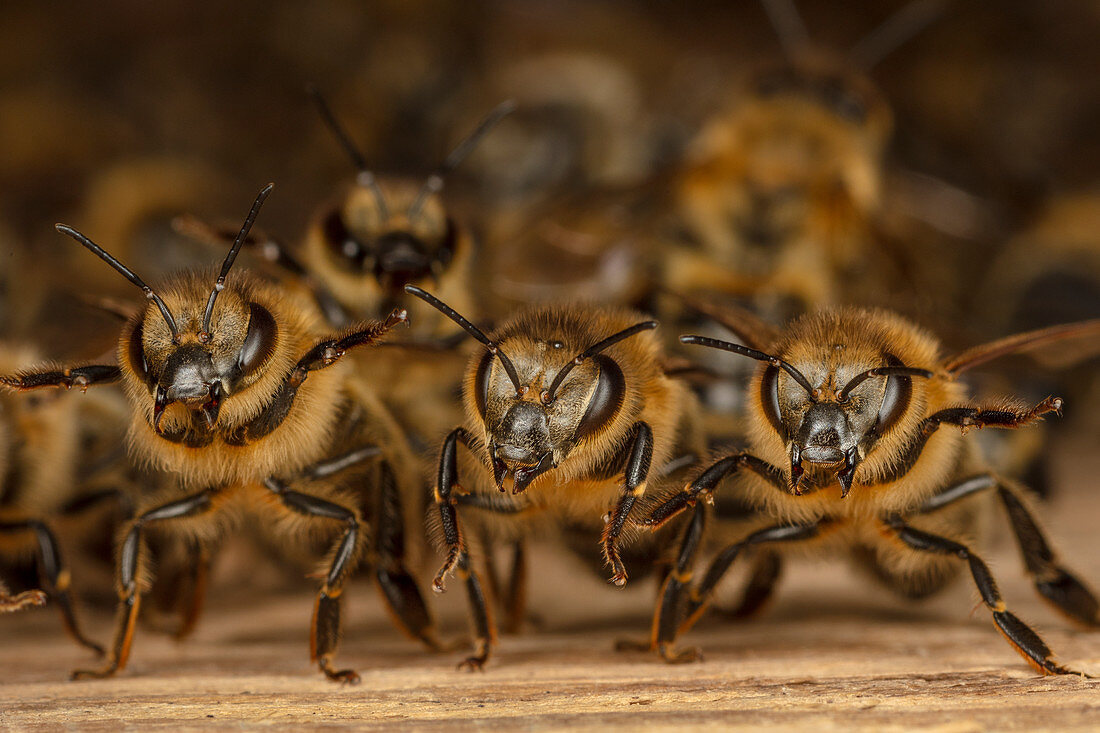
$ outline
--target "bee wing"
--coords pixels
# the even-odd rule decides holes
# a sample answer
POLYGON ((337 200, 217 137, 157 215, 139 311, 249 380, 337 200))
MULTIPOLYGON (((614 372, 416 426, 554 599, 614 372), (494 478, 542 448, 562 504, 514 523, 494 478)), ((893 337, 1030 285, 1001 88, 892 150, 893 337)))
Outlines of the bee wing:
POLYGON ((1018 353, 1027 353, 1058 342, 1069 342, 1061 349, 1068 361, 1062 360, 1067 365, 1100 353, 1100 318, 1078 322, 1058 325, 1005 337, 967 350, 947 362, 945 368, 949 373, 958 374, 1002 356, 1018 353))
POLYGON ((764 350, 776 341, 780 331, 748 309, 732 304, 718 305, 687 294, 668 290, 667 292, 693 310, 712 319, 735 335, 751 348, 764 350))

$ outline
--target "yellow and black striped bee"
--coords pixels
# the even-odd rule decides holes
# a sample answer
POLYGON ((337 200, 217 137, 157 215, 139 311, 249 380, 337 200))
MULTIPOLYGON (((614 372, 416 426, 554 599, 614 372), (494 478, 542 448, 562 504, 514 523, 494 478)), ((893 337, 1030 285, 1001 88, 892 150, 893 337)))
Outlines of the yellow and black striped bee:
MULTIPOLYGON (((433 586, 442 592, 446 576, 456 571, 466 584, 475 633, 475 649, 464 665, 479 669, 489 657, 496 633, 479 575, 471 563, 470 538, 479 539, 487 556, 500 542, 515 546, 518 563, 522 563, 524 542, 540 535, 556 535, 583 557, 596 560, 595 547, 602 548, 598 561, 611 569, 611 583, 621 587, 627 580, 627 564, 645 573, 660 562, 656 542, 620 547, 633 521, 635 507, 651 482, 668 470, 670 462, 701 449, 696 423, 696 405, 687 387, 664 372, 658 343, 650 332, 657 324, 630 310, 551 305, 521 310, 488 335, 431 294, 409 285, 408 291, 441 311, 487 347, 486 353, 472 357, 464 374, 462 399, 468 419, 444 439, 434 498, 447 559, 433 586)), ((507 592, 515 613, 523 606, 523 589, 513 587, 507 592)), ((526 578, 525 570, 513 570, 513 578, 526 578)))
POLYGON ((108 677, 126 666, 141 601, 152 580, 147 538, 159 528, 175 529, 207 548, 240 512, 256 516, 268 527, 296 536, 316 534, 331 546, 316 599, 310 633, 311 657, 330 680, 357 682, 355 671, 334 669, 332 662, 339 636, 341 597, 348 576, 361 562, 369 565, 398 626, 430 647, 439 647, 428 611, 405 562, 404 497, 419 494, 410 455, 372 386, 355 376, 345 355, 354 349, 375 344, 408 315, 397 308, 383 321, 361 322, 340 333, 329 332, 308 300, 231 267, 270 188, 263 188, 219 271, 173 275, 155 289, 83 234, 62 224, 57 227, 110 265, 144 293, 149 303, 127 321, 118 339, 117 363, 23 371, 1 378, 6 387, 19 391, 121 382, 130 405, 129 442, 133 458, 168 478, 169 489, 143 498, 135 516, 124 528, 118 548, 118 616, 107 663, 102 669, 75 672, 75 677, 108 677))
POLYGON ((1094 321, 1029 332, 976 347, 954 357, 945 356, 937 339, 892 312, 851 308, 825 309, 793 321, 779 334, 740 332, 748 346, 699 336, 681 336, 685 344, 714 348, 760 361, 748 389, 749 450, 723 456, 650 511, 644 522, 654 528, 694 506, 695 510, 680 547, 678 565, 666 580, 650 643, 668 661, 687 661, 696 658, 696 650, 677 652, 673 644, 706 610, 717 586, 736 559, 747 554, 755 560, 750 596, 757 607, 771 592, 783 557, 847 556, 899 594, 909 598, 925 598, 967 568, 998 629, 1032 666, 1043 674, 1070 674, 1036 633, 1007 608, 991 572, 972 540, 981 529, 980 517, 998 499, 1005 512, 1038 593, 1073 620, 1094 628, 1100 623, 1100 607, 1094 594, 1059 561, 1036 520, 1026 488, 988 468, 962 433, 984 427, 1018 429, 1062 408, 1062 399, 1050 396, 1031 406, 1011 401, 970 401, 959 375, 1000 355, 1039 348, 1062 338, 1096 338, 1100 322, 1094 321), (703 504, 718 492, 733 492, 755 510, 754 526, 737 541, 719 550, 701 580, 691 578, 708 514, 703 504))

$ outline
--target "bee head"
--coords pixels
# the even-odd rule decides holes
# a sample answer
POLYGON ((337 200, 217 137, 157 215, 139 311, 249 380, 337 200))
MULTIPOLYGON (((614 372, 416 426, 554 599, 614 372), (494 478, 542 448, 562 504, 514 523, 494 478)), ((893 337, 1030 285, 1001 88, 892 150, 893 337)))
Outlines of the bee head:
POLYGON ((855 470, 882 437, 895 427, 910 406, 913 393, 912 378, 931 378, 932 371, 907 366, 891 353, 882 350, 873 356, 848 352, 845 343, 831 344, 825 347, 831 353, 824 358, 793 359, 799 366, 781 357, 739 345, 699 336, 681 336, 681 342, 721 349, 764 362, 758 375, 758 404, 768 424, 784 442, 790 461, 790 479, 792 491, 797 494, 839 481, 844 497, 851 491, 855 470), (802 483, 808 472, 815 480, 802 483))
POLYGON ((627 406, 627 385, 622 366, 606 351, 622 340, 656 327, 656 321, 644 321, 607 336, 577 353, 576 334, 585 332, 581 324, 566 322, 568 317, 552 309, 534 312, 513 322, 491 339, 432 295, 413 287, 406 289, 448 315, 487 347, 486 353, 473 361, 465 384, 468 398, 484 426, 495 482, 502 492, 510 480, 512 493, 523 493, 537 477, 562 464, 578 445, 604 431, 627 406))
POLYGON ((58 230, 70 236, 108 263, 144 292, 150 304, 133 320, 123 336, 124 348, 119 360, 146 385, 153 400, 152 425, 159 432, 166 408, 177 403, 202 416, 209 430, 215 428, 222 403, 226 398, 253 381, 274 351, 278 330, 274 317, 264 306, 250 300, 248 287, 225 289, 225 281, 238 252, 273 185, 269 183, 259 194, 219 272, 182 278, 160 294, 148 286, 132 271, 81 233, 65 225, 58 225, 58 230))

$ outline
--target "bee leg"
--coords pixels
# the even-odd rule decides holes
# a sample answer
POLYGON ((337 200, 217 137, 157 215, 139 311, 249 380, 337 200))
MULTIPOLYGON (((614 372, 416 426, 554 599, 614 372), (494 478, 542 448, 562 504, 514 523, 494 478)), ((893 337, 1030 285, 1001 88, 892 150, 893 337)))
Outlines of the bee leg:
POLYGON ((511 571, 503 603, 505 615, 505 620, 502 627, 505 633, 518 634, 522 627, 526 616, 527 594, 527 564, 525 543, 521 540, 516 540, 512 546, 512 554, 511 571))
POLYGON ((679 635, 678 630, 684 616, 686 596, 684 592, 690 585, 698 549, 705 529, 707 510, 703 505, 697 505, 683 536, 675 565, 666 576, 662 585, 651 629, 649 649, 656 649, 665 661, 671 663, 693 662, 701 659, 701 652, 696 648, 690 648, 679 652, 675 651, 675 641, 679 635))
POLYGON ((340 504, 294 490, 278 479, 269 478, 264 481, 267 488, 277 495, 288 510, 307 516, 344 522, 346 528, 336 545, 329 570, 317 596, 311 623, 311 660, 317 662, 321 671, 331 680, 356 685, 360 680, 358 673, 351 669, 337 670, 332 667, 331 658, 335 654, 340 632, 340 607, 343 588, 348 575, 361 555, 361 522, 356 512, 340 504))
POLYGON ((496 640, 496 628, 477 572, 471 567, 468 556, 464 551, 457 562, 457 574, 465 582, 474 631, 474 653, 459 664, 459 669, 467 669, 471 671, 481 671, 489 657, 496 640))
POLYGON ((12 595, 4 585, 0 582, 0 613, 17 611, 32 606, 42 606, 47 602, 48 596, 44 591, 38 590, 31 590, 12 595))
POLYGON ((400 494, 392 467, 384 460, 380 466, 380 486, 376 524, 374 548, 377 559, 374 570, 375 578, 395 624, 413 638, 418 639, 431 651, 444 651, 447 647, 437 636, 433 620, 416 582, 405 566, 405 528, 400 494))
POLYGON ((825 518, 809 524, 778 525, 753 532, 746 539, 728 546, 719 553, 709 567, 702 583, 691 591, 687 604, 687 616, 676 631, 677 635, 685 633, 699 620, 710 604, 714 589, 743 550, 748 547, 771 543, 806 541, 816 538, 831 524, 831 520, 825 518))
POLYGON ((942 426, 947 425, 967 430, 973 428, 993 427, 1004 429, 1015 429, 1031 424, 1051 412, 1060 412, 1062 405, 1061 398, 1047 397, 1029 409, 1019 410, 1001 408, 959 407, 941 410, 925 418, 915 439, 911 441, 898 461, 889 473, 878 478, 878 484, 889 483, 899 480, 911 470, 920 457, 927 442, 942 426))
POLYGON ((106 665, 98 670, 75 670, 72 675, 72 679, 98 678, 109 677, 125 667, 130 653, 135 625, 140 607, 141 593, 139 569, 142 565, 144 526, 149 523, 191 517, 211 511, 214 507, 213 497, 217 490, 205 490, 194 495, 167 503, 142 513, 130 523, 119 552, 118 579, 120 601, 116 616, 116 626, 110 654, 106 665))
MULTIPOLYGON (((433 589, 437 592, 444 592, 446 575, 456 570, 466 586, 474 630, 474 653, 460 664, 460 668, 480 670, 488 659, 496 639, 496 631, 479 576, 472 567, 458 520, 457 507, 459 497, 454 493, 458 485, 457 452, 459 442, 469 447, 471 437, 464 428, 456 428, 445 439, 441 452, 434 501, 439 512, 444 542, 447 548, 447 559, 433 582, 433 589)), ((484 552, 491 553, 492 549, 487 546, 484 552)))
POLYGON ((121 377, 120 367, 113 365, 87 365, 79 367, 58 369, 46 371, 24 371, 11 375, 0 376, 0 384, 15 391, 26 391, 47 387, 63 387, 68 390, 75 386, 83 391, 92 385, 116 383, 121 377))
POLYGON ((731 609, 721 609, 723 615, 736 619, 744 619, 752 616, 759 612, 773 594, 776 584, 782 573, 782 562, 779 554, 772 552, 766 552, 756 556, 749 580, 745 587, 738 605, 731 609))
POLYGON ((991 610, 994 622, 1009 643, 1041 674, 1057 675, 1078 673, 1059 664, 1053 658, 1053 653, 1038 634, 1013 614, 1007 610, 991 573, 986 563, 966 546, 950 539, 913 528, 897 517, 886 520, 886 525, 902 542, 913 550, 944 555, 952 555, 967 562, 984 604, 991 610))
POLYGON ((633 428, 633 442, 624 473, 624 486, 619 500, 605 523, 601 539, 605 560, 612 570, 611 584, 621 587, 627 583, 627 573, 619 551, 618 544, 621 533, 637 500, 644 494, 652 456, 653 440, 651 428, 644 422, 638 421, 633 428))
POLYGON ((73 639, 99 656, 104 655, 104 649, 84 635, 77 620, 74 602, 70 591, 71 577, 69 569, 65 566, 55 534, 41 521, 33 519, 0 523, 0 531, 5 532, 30 531, 34 533, 37 546, 37 557, 41 580, 47 594, 59 607, 66 630, 73 639))
POLYGON ((1029 508, 1023 489, 1010 483, 1002 481, 998 488, 998 494, 1007 512, 1021 551, 1025 566, 1034 583, 1038 593, 1071 619, 1086 626, 1093 627, 1100 625, 1100 603, 1092 591, 1081 581, 1061 565, 1029 508))
POLYGON ((652 529, 658 528, 681 512, 693 505, 701 498, 706 499, 722 480, 745 467, 765 479, 777 489, 785 493, 790 491, 789 483, 781 470, 761 459, 746 453, 740 453, 719 459, 705 470, 681 491, 674 494, 653 510, 639 523, 652 529))
POLYGON ((201 616, 205 601, 212 558, 211 552, 204 546, 195 546, 189 551, 190 567, 191 573, 188 579, 189 583, 190 599, 182 614, 179 626, 173 635, 177 641, 181 641, 191 636, 201 616))
POLYGON ((398 323, 407 322, 407 312, 403 309, 394 309, 384 321, 372 321, 353 328, 342 336, 322 340, 313 347, 298 362, 289 379, 300 383, 305 380, 308 372, 326 368, 337 362, 350 350, 354 348, 375 345, 398 323))
POLYGON ((996 488, 998 496, 1006 510, 1027 571, 1033 580, 1038 593, 1072 620, 1087 626, 1100 626, 1100 604, 1093 592, 1061 564, 1030 509, 1026 488, 987 473, 964 480, 928 500, 921 509, 921 513, 933 511, 977 492, 996 488))

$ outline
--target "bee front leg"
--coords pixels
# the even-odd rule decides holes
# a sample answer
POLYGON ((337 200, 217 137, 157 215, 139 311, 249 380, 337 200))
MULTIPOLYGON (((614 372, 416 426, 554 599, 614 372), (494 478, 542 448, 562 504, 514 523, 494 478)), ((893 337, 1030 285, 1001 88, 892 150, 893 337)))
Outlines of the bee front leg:
POLYGON ((118 571, 118 582, 120 601, 117 612, 115 634, 107 664, 99 670, 75 670, 72 675, 72 679, 98 678, 109 677, 125 667, 129 656, 141 599, 141 585, 139 569, 144 566, 144 531, 147 524, 201 515, 214 509, 213 499, 218 489, 208 489, 188 497, 170 502, 144 512, 130 522, 119 552, 118 571))
POLYGON ((43 591, 39 590, 31 590, 12 595, 8 589, 0 582, 0 612, 11 612, 34 606, 42 606, 47 602, 48 598, 47 594, 43 591))
POLYGON ((619 587, 625 586, 628 576, 619 551, 618 544, 621 533, 637 500, 644 495, 653 451, 653 436, 649 425, 644 422, 639 422, 634 424, 633 433, 634 437, 630 453, 625 467, 623 489, 619 500, 605 522, 601 540, 605 561, 611 567, 612 575, 609 582, 619 587))
POLYGON ((91 386, 117 382, 121 377, 121 371, 117 365, 87 365, 86 366, 40 371, 21 371, 15 374, 0 376, 0 385, 15 391, 27 391, 49 387, 61 387, 68 389, 75 387, 84 391, 91 386))
POLYGON ((649 515, 642 520, 641 524, 655 530, 689 507, 694 506, 700 499, 709 500, 709 496, 722 480, 743 468, 747 468, 766 480, 777 489, 786 493, 789 489, 789 484, 782 471, 769 463, 747 453, 740 453, 720 459, 706 469, 681 491, 674 494, 651 511, 649 515))
POLYGON ((459 441, 469 449, 471 437, 464 428, 456 428, 445 439, 441 452, 434 501, 439 512, 444 542, 447 548, 447 557, 433 583, 433 589, 440 593, 444 591, 446 575, 456 571, 465 583, 474 630, 474 653, 459 666, 472 670, 480 670, 488 659, 496 639, 496 630, 478 574, 471 564, 457 515, 458 496, 456 490, 458 486, 457 452, 459 441))
POLYGON ((338 521, 345 525, 345 530, 336 544, 329 569, 324 582, 318 592, 311 624, 311 660, 317 662, 321 670, 330 680, 356 685, 360 680, 358 673, 351 669, 337 670, 332 667, 331 660, 336 651, 340 632, 340 607, 342 594, 347 577, 362 554, 362 524, 357 512, 340 504, 294 490, 278 479, 269 478, 264 481, 267 488, 277 495, 288 510, 307 516, 338 521))
POLYGON ((884 527, 891 531, 909 548, 918 552, 924 552, 953 556, 967 563, 983 602, 991 612, 996 626, 1013 648, 1025 658, 1032 667, 1042 674, 1051 675, 1080 674, 1057 663, 1053 657, 1053 653, 1037 633, 1007 609, 987 564, 967 546, 953 540, 917 529, 907 524, 901 518, 896 517, 885 520, 884 527))

